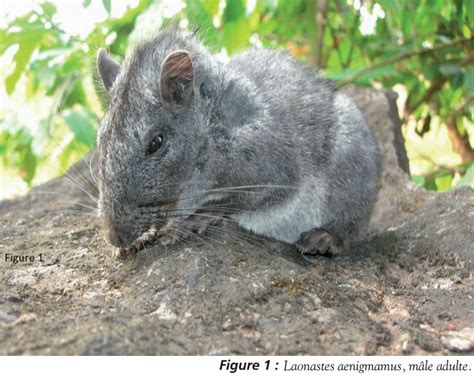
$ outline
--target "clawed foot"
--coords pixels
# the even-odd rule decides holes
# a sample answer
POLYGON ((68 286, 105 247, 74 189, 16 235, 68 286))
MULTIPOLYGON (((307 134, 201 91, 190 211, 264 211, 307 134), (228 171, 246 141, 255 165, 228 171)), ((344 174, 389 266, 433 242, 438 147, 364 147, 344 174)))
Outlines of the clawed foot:
POLYGON ((318 255, 333 256, 338 254, 342 251, 343 245, 342 239, 334 233, 321 229, 315 229, 301 234, 300 238, 295 245, 305 259, 313 263, 317 260, 318 255))
POLYGON ((144 248, 155 241, 157 237, 157 232, 155 227, 151 227, 148 231, 143 234, 143 235, 136 239, 132 245, 126 248, 118 248, 114 250, 114 257, 124 258, 136 254, 140 250, 144 248))

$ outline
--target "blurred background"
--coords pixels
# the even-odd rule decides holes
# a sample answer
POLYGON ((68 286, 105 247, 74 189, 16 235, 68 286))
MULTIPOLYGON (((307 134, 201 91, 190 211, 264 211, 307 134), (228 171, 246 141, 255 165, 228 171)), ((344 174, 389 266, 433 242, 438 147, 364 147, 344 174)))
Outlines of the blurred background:
POLYGON ((413 181, 429 190, 445 191, 465 184, 474 189, 474 105, 474 0, 376 0, 127 0, 27 1, 1 0, 0 9, 0 199, 23 194, 31 187, 62 174, 85 153, 95 146, 96 129, 108 101, 95 72, 95 57, 98 47, 106 47, 119 63, 129 49, 171 22, 186 30, 198 27, 204 43, 223 60, 243 49, 268 47, 287 50, 296 58, 335 80, 341 86, 353 83, 357 85, 391 89, 398 93, 398 103, 413 181))

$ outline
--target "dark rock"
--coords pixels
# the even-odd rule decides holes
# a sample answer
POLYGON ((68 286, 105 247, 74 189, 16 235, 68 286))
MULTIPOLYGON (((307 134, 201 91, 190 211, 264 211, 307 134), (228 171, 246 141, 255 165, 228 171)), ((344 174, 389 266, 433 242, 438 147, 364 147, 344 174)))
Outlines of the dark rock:
MULTIPOLYGON (((379 140, 384 162, 381 190, 368 237, 337 258, 320 258, 316 265, 307 265, 296 253, 271 251, 229 224, 207 236, 210 240, 189 242, 171 247, 150 247, 133 258, 122 260, 112 258, 112 248, 104 242, 97 219, 86 206, 94 207, 94 201, 66 177, 56 179, 33 190, 25 197, 0 203, 0 245, 2 257, 7 252, 24 255, 43 255, 44 261, 25 264, 0 263, 0 280, 3 288, 0 292, 0 354, 197 354, 443 354, 462 351, 469 354, 465 333, 474 321, 473 285, 472 277, 474 233, 473 196, 467 188, 445 193, 429 193, 412 184, 407 175, 408 167, 393 96, 389 93, 368 89, 347 88, 348 92, 361 108, 379 140), (458 333, 446 333, 454 324, 458 333)), ((93 152, 68 173, 95 197, 97 192, 87 163, 96 157, 93 152)))

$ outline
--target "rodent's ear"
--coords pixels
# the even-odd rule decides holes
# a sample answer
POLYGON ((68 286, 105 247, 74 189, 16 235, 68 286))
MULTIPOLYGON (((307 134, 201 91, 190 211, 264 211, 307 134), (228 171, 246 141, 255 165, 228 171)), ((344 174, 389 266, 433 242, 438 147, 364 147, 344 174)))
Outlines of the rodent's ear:
POLYGON ((99 49, 97 56, 97 65, 98 71, 103 82, 105 88, 109 93, 111 89, 119 72, 120 68, 119 64, 112 60, 104 49, 99 49))
POLYGON ((162 65, 161 70, 159 85, 161 96, 165 104, 175 108, 180 108, 185 107, 189 104, 193 97, 194 75, 194 70, 192 61, 189 52, 183 50, 179 50, 173 52, 166 57, 162 65))

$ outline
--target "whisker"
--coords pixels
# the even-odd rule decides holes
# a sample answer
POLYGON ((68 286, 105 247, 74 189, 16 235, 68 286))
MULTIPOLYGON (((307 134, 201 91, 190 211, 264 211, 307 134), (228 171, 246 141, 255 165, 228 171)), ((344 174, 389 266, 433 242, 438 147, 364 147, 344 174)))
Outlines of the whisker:
MULTIPOLYGON (((206 232, 211 231, 215 234, 220 234, 225 233, 230 236, 232 241, 242 241, 247 242, 252 245, 260 247, 269 252, 272 252, 273 250, 265 245, 263 242, 259 242, 260 238, 257 236, 251 234, 240 228, 234 229, 225 229, 220 226, 211 224, 206 224, 206 232)), ((199 220, 188 219, 183 221, 184 222, 178 225, 194 224, 192 225, 200 224, 199 220)), ((207 239, 220 244, 220 245, 224 245, 224 243, 218 239, 214 239, 207 237, 205 237, 207 239)), ((223 218, 223 220, 230 220, 232 219, 223 218)), ((204 237, 203 235, 199 236, 204 237)))
POLYGON ((100 217, 96 214, 91 213, 82 211, 74 210, 49 210, 45 212, 48 213, 59 213, 63 214, 63 213, 67 214, 82 215, 87 216, 91 216, 97 218, 99 218, 100 217))
MULTIPOLYGON (((196 238, 201 241, 205 241, 205 240, 202 235, 198 235, 193 232, 192 231, 177 227, 179 226, 177 223, 177 225, 172 227, 173 230, 183 234, 191 237, 196 238)), ((185 239, 181 240, 184 241, 185 239)), ((183 224, 179 224, 181 225, 183 224)))
POLYGON ((31 194, 38 194, 49 195, 53 195, 62 196, 74 199, 77 199, 77 197, 73 195, 61 193, 60 192, 48 191, 44 191, 33 189, 31 190, 31 194))
POLYGON ((258 188, 288 188, 297 189, 297 186, 281 185, 249 185, 245 186, 232 186, 219 188, 207 190, 210 191, 219 191, 222 189, 239 189, 258 188))
MULTIPOLYGON (((236 220, 230 218, 222 217, 224 216, 211 215, 200 213, 192 213, 191 216, 201 217, 206 218, 210 218, 220 220, 226 220, 231 222, 238 223, 236 220)), ((184 221, 188 221, 191 219, 187 219, 184 221)), ((183 215, 182 217, 184 217, 183 215)))
POLYGON ((66 177, 66 180, 70 181, 72 183, 83 192, 93 201, 97 204, 98 203, 98 199, 93 195, 87 191, 87 190, 70 178, 68 177, 66 177))
POLYGON ((57 203, 61 203, 77 205, 85 208, 90 209, 94 211, 98 211, 98 209, 81 203, 80 202, 68 201, 60 201, 57 203))
MULTIPOLYGON (((55 98, 47 121, 49 125, 52 121, 53 115, 58 110, 58 114, 61 114, 63 112, 61 102, 65 94, 74 83, 77 78, 73 77, 63 84, 63 86, 59 93, 55 98)), ((84 187, 81 187, 79 183, 75 180, 71 173, 68 173, 72 170, 67 171, 64 169, 60 169, 59 173, 69 178, 70 181, 78 187, 86 191, 84 187)), ((49 138, 53 141, 58 148, 60 148, 60 144, 58 142, 54 137, 47 126, 45 124, 41 123, 45 132, 48 134, 49 138)), ((90 185, 90 188, 96 189, 79 171, 76 171, 80 178, 86 182, 83 182, 90 185)), ((72 165, 70 160, 68 157, 67 162, 70 167, 72 165)), ((93 197, 93 195, 88 192, 86 192, 88 195, 93 197)), ((73 139, 76 144, 77 146, 77 140, 73 139)), ((80 149, 78 150, 82 153, 80 149)))
POLYGON ((89 163, 89 168, 90 174, 94 180, 97 185, 99 184, 98 178, 96 176, 94 172, 92 167, 93 163, 93 158, 96 156, 98 156, 98 153, 91 153, 91 155, 89 163))
MULTIPOLYGON (((88 163, 86 156, 83 151, 76 139, 74 137, 73 142, 74 140, 75 145, 84 157, 82 158, 81 159, 88 169, 91 177, 92 177, 93 181, 96 185, 98 185, 98 181, 93 172, 92 166, 91 161, 92 163, 93 153, 91 155, 91 159, 88 163)), ((80 172, 79 174, 84 178, 85 178, 80 172)))
POLYGON ((273 198, 280 198, 280 196, 276 196, 269 193, 265 193, 253 191, 241 190, 244 188, 279 188, 298 189, 294 186, 272 185, 254 185, 252 186, 244 186, 224 187, 216 189, 212 189, 206 190, 201 193, 193 195, 182 197, 177 196, 175 197, 165 199, 159 202, 162 205, 169 204, 177 201, 181 201, 198 198, 218 192, 221 193, 228 193, 247 194, 260 195, 265 194, 273 198))
MULTIPOLYGON (((225 229, 219 226, 208 224, 206 228, 206 232, 209 231, 213 232, 215 234, 219 234, 225 233, 227 237, 234 241, 239 242, 241 241, 249 243, 251 245, 260 247, 270 252, 273 251, 263 243, 257 241, 260 240, 255 236, 251 234, 240 228, 234 229, 225 229)), ((223 245, 223 242, 218 242, 216 239, 215 241, 223 245)))
MULTIPOLYGON (((57 192, 45 191, 41 191, 35 189, 31 191, 31 194, 52 195, 64 197, 73 199, 77 199, 75 196, 67 194, 57 192)), ((96 207, 92 207, 80 202, 76 201, 59 201, 58 203, 72 204, 81 206, 90 209, 97 212, 98 208, 96 207)))

